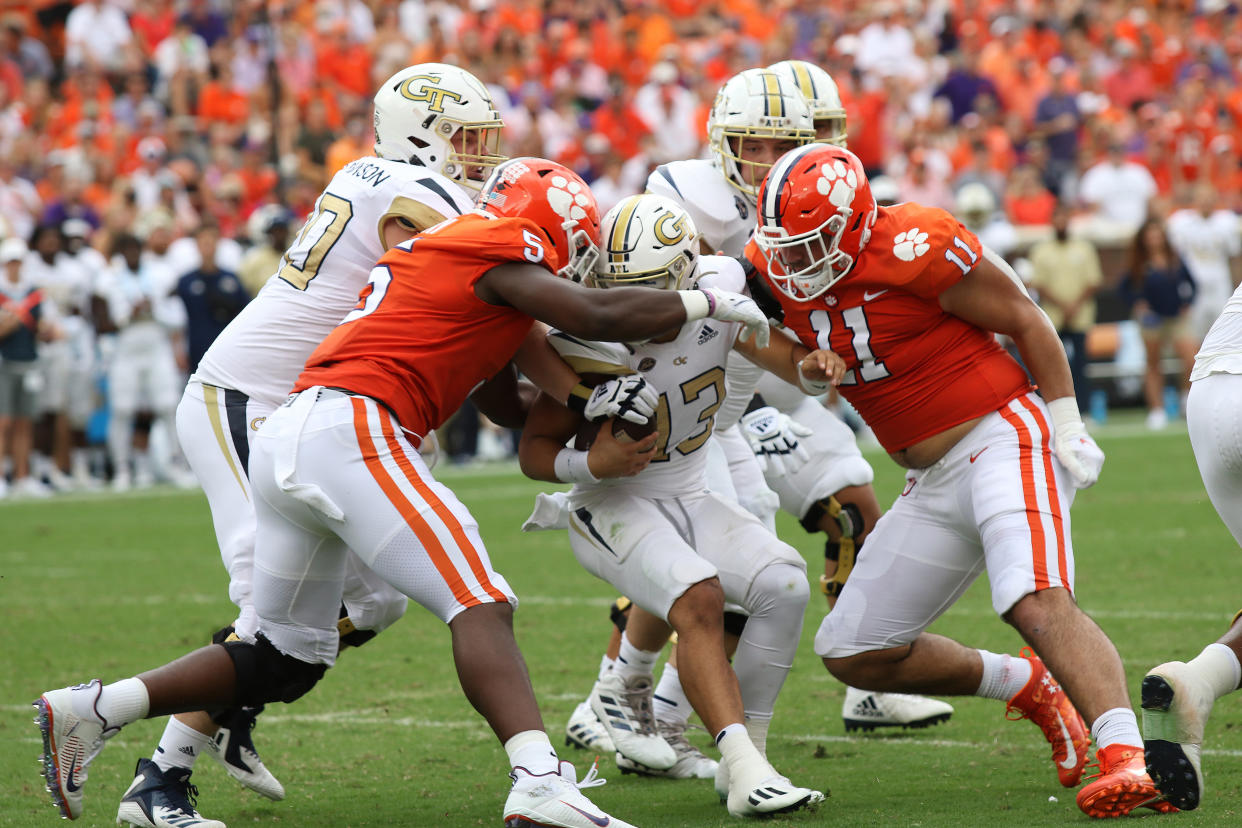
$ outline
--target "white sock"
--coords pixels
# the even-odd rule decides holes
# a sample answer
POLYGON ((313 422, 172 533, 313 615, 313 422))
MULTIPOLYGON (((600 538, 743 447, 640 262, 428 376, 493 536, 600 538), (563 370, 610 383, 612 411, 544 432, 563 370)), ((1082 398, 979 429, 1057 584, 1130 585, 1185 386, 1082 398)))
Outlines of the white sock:
POLYGON ((75 700, 75 714, 84 715, 94 713, 103 718, 109 727, 118 727, 126 725, 146 717, 149 710, 149 698, 146 686, 138 678, 129 678, 104 686, 96 701, 93 693, 80 693, 75 700), (85 710, 77 709, 80 704, 90 709, 85 710))
POLYGON ((1105 711, 1092 723, 1091 734, 1096 744, 1097 750, 1115 744, 1139 747, 1143 745, 1135 713, 1131 709, 1120 707, 1105 711))
POLYGON ((599 669, 598 678, 602 679, 614 669, 615 661, 605 654, 602 658, 599 669))
POLYGON ((1237 689, 1242 681, 1242 668, 1234 651, 1224 644, 1214 643, 1209 645, 1197 656, 1186 664, 1196 676, 1208 684, 1217 699, 1237 689))
POLYGON ((999 654, 984 650, 977 650, 981 658, 983 667, 981 684, 974 694, 979 697, 1008 701, 1021 691, 1032 675, 1031 661, 1024 658, 1016 658, 1007 654, 999 654))
POLYGON ((633 678, 652 675, 654 664, 659 655, 659 651, 648 651, 640 650, 631 643, 627 635, 623 633, 619 652, 613 671, 627 681, 633 678))
POLYGON ((682 688, 677 668, 670 663, 666 663, 653 695, 655 718, 659 721, 677 725, 685 725, 693 711, 692 707, 682 688))
POLYGON ((715 741, 728 768, 731 785, 740 784, 746 789, 752 788, 771 775, 770 766, 750 739, 744 724, 735 723, 727 726, 716 735, 715 741))
POLYGON ((771 721, 771 715, 764 716, 747 713, 745 726, 751 741, 760 754, 766 757, 766 741, 771 721))
POLYGON ((151 760, 165 773, 173 767, 192 769, 199 755, 205 750, 212 737, 195 730, 174 717, 169 717, 166 727, 151 760))
POLYGON ((541 775, 551 772, 559 772, 559 759, 545 732, 537 730, 530 730, 517 733, 503 744, 512 768, 522 767, 533 775, 541 775))

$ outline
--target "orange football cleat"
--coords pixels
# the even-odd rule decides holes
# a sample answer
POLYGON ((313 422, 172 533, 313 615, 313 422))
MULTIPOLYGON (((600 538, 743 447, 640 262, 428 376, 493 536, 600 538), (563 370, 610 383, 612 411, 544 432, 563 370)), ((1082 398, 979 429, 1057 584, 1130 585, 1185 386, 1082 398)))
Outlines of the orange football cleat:
POLYGON ((1088 757, 1089 735, 1082 718, 1056 680, 1030 648, 1023 648, 1018 655, 1031 662, 1032 674, 1026 685, 1008 702, 1006 717, 1012 720, 1029 719, 1038 725, 1053 749, 1052 755, 1061 785, 1074 788, 1081 779, 1088 757))
POLYGON ((1084 813, 1093 818, 1106 818, 1126 816, 1137 808, 1144 807, 1163 813, 1174 813, 1178 810, 1159 792, 1146 770, 1144 748, 1120 744, 1114 744, 1097 750, 1096 763, 1101 771, 1077 794, 1077 804, 1084 813))

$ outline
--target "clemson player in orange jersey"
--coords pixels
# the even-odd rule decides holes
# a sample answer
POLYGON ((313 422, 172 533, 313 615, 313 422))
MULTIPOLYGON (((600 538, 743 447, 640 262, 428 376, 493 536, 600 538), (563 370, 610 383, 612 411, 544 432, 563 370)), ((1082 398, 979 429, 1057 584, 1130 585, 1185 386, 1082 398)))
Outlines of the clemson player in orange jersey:
POLYGON ((1143 748, 1118 653, 1105 634, 1075 603, 1069 509, 1075 490, 1095 483, 1104 459, 1079 417, 1066 356, 1055 331, 1007 264, 946 211, 911 203, 878 208, 858 157, 834 145, 808 145, 789 152, 772 167, 760 193, 758 227, 745 255, 762 275, 751 284, 775 294, 786 324, 805 345, 834 351, 846 361, 846 377, 839 387, 896 462, 908 469, 905 489, 868 537, 867 548, 815 638, 815 648, 832 675, 852 686, 883 691, 981 696, 1006 701, 1011 717, 1032 718, 1048 738, 1062 785, 1076 787, 1087 762, 1088 736, 1080 710, 1091 723, 1102 774, 1079 791, 1078 806, 1092 817, 1119 816, 1142 806, 1169 811, 1146 772, 1143 748), (924 630, 986 569, 996 613, 1018 630, 1034 652, 1018 657, 972 649, 924 630), (995 342, 994 332, 1011 336, 1043 395, 1038 397, 1022 367, 995 342))
MULTIPOLYGON (((492 567, 474 519, 448 488, 434 480, 417 451, 423 436, 443 423, 476 387, 494 377, 513 379, 506 367, 529 338, 536 318, 583 339, 645 340, 706 317, 742 323, 761 347, 767 343, 767 319, 750 298, 718 289, 664 291, 638 287, 594 292, 576 284, 595 264, 600 220, 594 198, 577 174, 548 160, 518 157, 497 166, 482 191, 479 209, 440 223, 390 250, 379 260, 356 306, 312 354, 287 403, 271 414, 253 440, 249 466, 257 519, 253 593, 259 628, 255 636, 201 648, 170 664, 105 686, 97 681, 44 693, 36 703, 45 746, 43 770, 50 789, 66 816, 80 816, 87 768, 108 738, 138 718, 213 707, 297 700, 332 666, 338 649, 337 622, 349 549, 383 579, 439 616, 449 626, 459 679, 470 702, 484 716, 509 755, 513 783, 503 810, 506 826, 629 827, 604 813, 578 791, 594 781, 594 772, 578 784, 572 765, 560 762, 547 737, 512 626, 514 592, 492 567)), ((631 444, 630 452, 651 452, 654 438, 631 444)))

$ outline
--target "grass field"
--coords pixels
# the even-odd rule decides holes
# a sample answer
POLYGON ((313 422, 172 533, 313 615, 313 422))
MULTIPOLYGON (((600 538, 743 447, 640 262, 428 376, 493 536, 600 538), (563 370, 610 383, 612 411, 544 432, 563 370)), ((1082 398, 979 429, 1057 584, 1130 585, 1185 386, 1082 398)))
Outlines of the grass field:
MULTIPOLYGON (((42 691, 98 676, 109 681, 155 666, 198 645, 233 616, 204 501, 200 493, 156 493, 0 503, 0 598, 6 630, 0 725, 0 826, 57 825, 34 761, 41 750, 29 703, 42 691)), ((498 826, 508 781, 504 753, 460 693, 451 662, 447 630, 414 605, 405 619, 364 648, 347 653, 312 694, 290 707, 275 705, 260 721, 255 742, 289 794, 276 804, 241 789, 209 758, 194 771, 203 812, 232 826, 498 826)), ((843 690, 812 653, 811 640, 824 610, 821 596, 811 597, 799 656, 779 702, 768 750, 775 765, 795 780, 832 793, 820 811, 775 819, 783 825, 1031 826, 1086 822, 1070 792, 1058 786, 1046 743, 1031 723, 1006 721, 1000 703, 970 698, 953 700, 958 712, 946 725, 887 737, 845 737, 840 715, 843 690)), ((1104 428, 1098 440, 1109 456, 1100 485, 1079 495, 1073 510, 1079 601, 1111 635, 1124 657, 1133 701, 1145 670, 1166 659, 1191 657, 1220 634, 1242 602, 1237 548, 1204 496, 1184 430, 1154 435, 1123 425, 1104 428)), ((441 476, 479 517, 492 558, 522 598, 517 630, 555 743, 573 706, 589 691, 608 632, 606 610, 612 591, 576 566, 563 533, 518 533, 539 487, 507 466, 443 470, 441 476)), ((650 780, 620 775, 606 756, 599 763, 609 785, 589 792, 598 805, 643 827, 735 825, 716 801, 710 782, 650 780)), ((1145 817, 1185 825, 1242 825, 1242 711, 1235 695, 1217 704, 1205 746, 1208 794, 1200 810, 1172 817, 1145 817)), ((150 755, 163 728, 162 720, 134 724, 113 740, 91 768, 82 826, 110 826, 137 757, 150 755)), ((984 578, 933 629, 973 645, 1015 653, 1022 641, 992 614, 984 578)), ((872 455, 881 502, 890 502, 900 488, 900 471, 882 455, 872 455)), ((814 574, 822 545, 783 516, 781 535, 802 549, 814 574)), ((591 757, 564 751, 584 771, 591 757)))

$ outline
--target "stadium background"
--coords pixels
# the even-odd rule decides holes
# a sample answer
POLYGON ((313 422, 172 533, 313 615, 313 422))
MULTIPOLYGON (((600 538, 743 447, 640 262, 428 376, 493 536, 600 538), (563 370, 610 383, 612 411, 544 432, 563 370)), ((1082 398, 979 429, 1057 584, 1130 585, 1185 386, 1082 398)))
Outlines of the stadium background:
MULTIPOLYGON (((639 189, 654 164, 703 154, 706 116, 718 84, 737 71, 795 56, 817 62, 838 80, 849 117, 851 147, 873 172, 892 176, 902 197, 952 208, 958 185, 981 180, 1017 232, 1016 256, 1049 233, 1048 220, 1058 196, 1076 207, 1075 231, 1098 245, 1110 292, 1120 280, 1127 234, 1078 197, 1079 179, 1115 145, 1149 170, 1160 190, 1149 209, 1159 217, 1191 203, 1195 182, 1212 182, 1222 209, 1241 210, 1242 32, 1236 4, 1211 0, 1173 2, 958 0, 926 3, 546 0, 431 2, 58 2, 0 0, 0 235, 30 236, 38 225, 84 219, 90 247, 110 260, 117 236, 165 226, 188 238, 206 221, 219 225, 226 266, 239 269, 248 256, 263 276, 275 270, 264 230, 283 220, 296 227, 333 171, 371 148, 369 100, 377 83, 407 63, 436 60, 461 64, 489 83, 506 121, 505 152, 549 156, 572 166, 591 181, 603 207, 639 189), (1055 130, 1036 119, 1037 104, 1059 81, 1079 108, 1072 130, 1055 130)), ((0 825, 37 825, 54 819, 30 762, 38 751, 27 704, 41 689, 87 678, 84 669, 112 678, 149 666, 200 641, 230 609, 201 495, 158 489, 154 493, 69 495, 47 503, 8 502, 0 510, 0 594, 10 631, 3 694, 0 825)), ((262 823, 467 825, 492 822, 502 760, 454 686, 442 628, 417 611, 334 674, 305 704, 279 713, 256 736, 277 770, 297 786, 285 804, 258 803, 211 766, 196 774, 209 816, 262 823)), ((1080 496, 1075 515, 1082 600, 1120 645, 1134 691, 1147 667, 1171 657, 1187 657, 1219 634, 1236 606, 1236 548, 1205 500, 1182 427, 1149 435, 1136 418, 1112 413, 1098 438, 1110 457, 1100 486, 1080 496)), ((807 643, 778 709, 777 762, 832 788, 827 813, 790 820, 843 824, 1052 824, 1082 818, 1052 779, 1042 743, 1028 725, 1004 723, 993 704, 963 699, 953 722, 937 731, 884 739, 845 739, 838 721, 841 692, 813 658, 807 643)), ((602 618, 609 591, 577 568, 557 535, 515 535, 536 488, 508 465, 443 471, 478 515, 499 567, 529 599, 519 630, 553 734, 590 685, 597 643, 582 632, 602 618)), ((605 756, 602 804, 643 825, 726 824, 702 790, 619 777, 605 756)), ((1236 825, 1242 805, 1242 718, 1233 699, 1218 704, 1206 742, 1209 800, 1182 824, 1236 825)), ((86 824, 107 824, 134 759, 155 744, 155 724, 135 728, 93 768, 86 824)), ((989 616, 985 591, 978 588, 936 628, 982 646, 1014 651, 1017 637, 989 616)), ((1113 361, 1123 335, 1101 335, 1098 375, 1114 403, 1135 401, 1123 386, 1143 365, 1113 361)), ((881 502, 891 500, 899 483, 891 463, 872 451, 881 502)), ((1104 324, 1126 319, 1128 308, 1106 291, 1099 314, 1104 324)), ((787 520, 780 528, 817 567, 815 544, 787 520)), ((809 638, 822 612, 814 600, 806 618, 809 638)))

